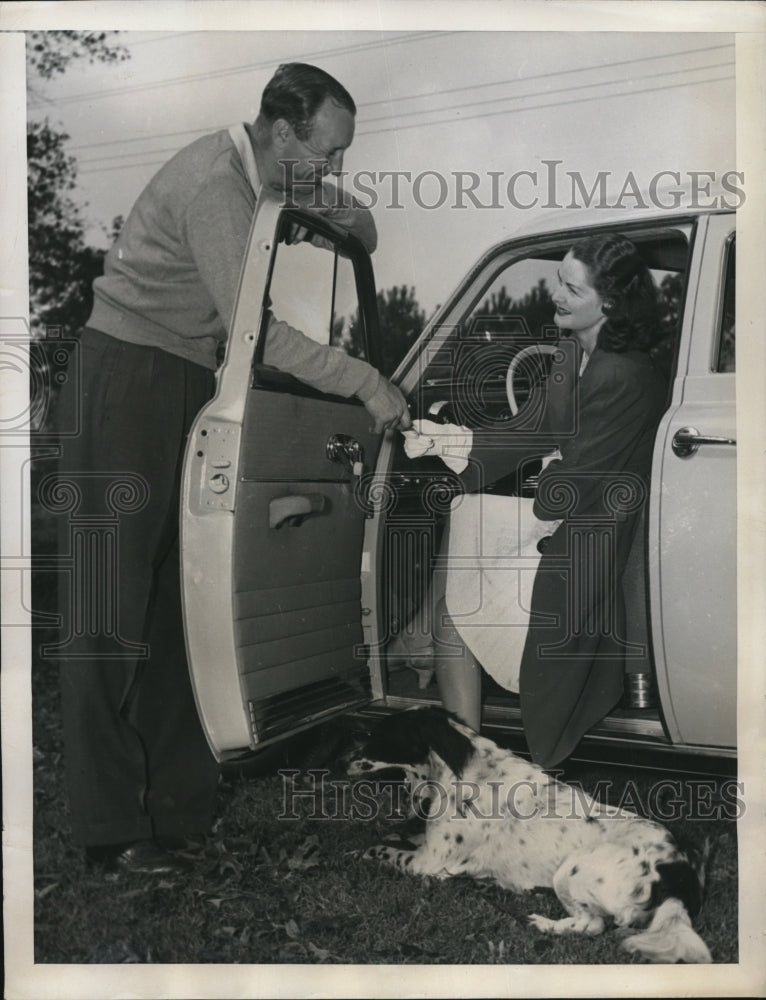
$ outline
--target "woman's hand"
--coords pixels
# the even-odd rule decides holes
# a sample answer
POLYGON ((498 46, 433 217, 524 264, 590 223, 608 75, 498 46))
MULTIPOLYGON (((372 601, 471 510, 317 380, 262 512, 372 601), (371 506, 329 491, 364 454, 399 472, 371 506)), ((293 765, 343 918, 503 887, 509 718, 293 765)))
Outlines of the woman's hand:
POLYGON ((450 424, 442 424, 424 419, 416 419, 412 425, 412 430, 404 432, 405 442, 404 447, 407 457, 411 459, 427 456, 439 457, 450 468, 459 474, 467 468, 469 455, 473 444, 473 431, 466 427, 450 424))

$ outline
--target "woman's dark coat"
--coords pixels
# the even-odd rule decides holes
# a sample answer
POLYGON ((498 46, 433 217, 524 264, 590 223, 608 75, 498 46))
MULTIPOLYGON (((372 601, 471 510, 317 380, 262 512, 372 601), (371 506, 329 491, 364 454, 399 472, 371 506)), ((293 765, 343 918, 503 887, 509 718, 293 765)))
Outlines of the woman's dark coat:
MULTIPOLYGON (((520 687, 521 709, 526 738, 534 760, 546 767, 553 767, 571 753, 583 734, 608 713, 623 695, 624 648, 624 611, 620 583, 639 517, 648 502, 648 487, 655 433, 667 400, 667 387, 645 352, 631 351, 617 353, 596 349, 579 376, 580 349, 574 340, 562 340, 547 381, 544 443, 556 442, 563 458, 550 463, 540 477, 533 509, 540 520, 563 520, 553 534, 538 566, 533 593, 530 626, 521 664, 520 687)), ((491 446, 492 433, 477 432, 472 451, 472 471, 462 477, 469 488, 487 484, 509 471, 509 454, 491 446)))

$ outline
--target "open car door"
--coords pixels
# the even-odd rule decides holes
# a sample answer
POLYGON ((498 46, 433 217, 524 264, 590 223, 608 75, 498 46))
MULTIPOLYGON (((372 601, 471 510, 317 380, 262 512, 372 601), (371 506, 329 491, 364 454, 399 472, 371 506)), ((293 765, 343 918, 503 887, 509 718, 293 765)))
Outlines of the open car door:
POLYGON ((361 490, 364 470, 373 468, 380 441, 371 431, 372 419, 359 400, 326 395, 263 363, 265 332, 271 315, 323 343, 332 342, 375 364, 377 321, 374 281, 368 254, 356 239, 312 214, 279 207, 275 201, 261 197, 253 224, 224 363, 219 372, 216 395, 198 416, 190 432, 183 475, 181 522, 183 598, 188 657, 199 714, 212 750, 219 760, 287 735, 369 700, 369 681, 362 627, 360 569, 365 513, 361 490), (293 245, 285 239, 298 225, 308 230, 307 240, 293 245))

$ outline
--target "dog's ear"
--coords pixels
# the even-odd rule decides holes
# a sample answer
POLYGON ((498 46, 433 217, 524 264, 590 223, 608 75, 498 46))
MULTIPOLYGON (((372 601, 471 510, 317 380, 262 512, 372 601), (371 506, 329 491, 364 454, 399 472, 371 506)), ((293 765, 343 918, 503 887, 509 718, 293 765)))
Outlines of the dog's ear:
POLYGON ((427 745, 438 754, 456 776, 461 777, 467 763, 474 751, 471 739, 453 726, 450 721, 452 717, 442 709, 434 708, 426 708, 412 713, 413 730, 418 730, 417 742, 424 740, 427 745))
POLYGON ((652 883, 652 891, 649 905, 654 909, 668 898, 674 898, 680 900, 690 917, 694 918, 701 908, 702 898, 702 889, 698 874, 689 862, 684 860, 656 864, 656 871, 660 877, 659 882, 652 883))

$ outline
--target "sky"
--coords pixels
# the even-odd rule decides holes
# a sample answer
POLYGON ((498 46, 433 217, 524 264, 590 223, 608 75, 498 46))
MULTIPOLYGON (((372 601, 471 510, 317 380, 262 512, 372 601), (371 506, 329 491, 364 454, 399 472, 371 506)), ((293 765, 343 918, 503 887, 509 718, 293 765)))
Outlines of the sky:
POLYGON ((93 245, 108 245, 107 231, 115 215, 126 215, 148 179, 176 150, 206 132, 255 117, 263 87, 280 61, 310 61, 336 76, 351 92, 358 107, 355 141, 345 157, 346 186, 365 185, 360 195, 372 202, 380 240, 374 260, 378 288, 402 284, 414 286, 419 303, 430 314, 489 246, 535 221, 546 198, 548 180, 555 165, 555 201, 565 206, 571 199, 569 173, 579 173, 589 191, 602 171, 607 171, 610 197, 618 195, 630 173, 644 190, 660 171, 707 171, 719 176, 735 168, 734 36, 725 33, 635 32, 478 31, 434 30, 413 31, 123 31, 117 39, 131 55, 119 64, 72 65, 65 75, 48 84, 32 80, 29 117, 47 117, 70 133, 69 150, 78 160, 79 184, 73 196, 83 206, 93 245), (475 184, 474 201, 459 189, 475 184), (476 176, 474 181, 455 179, 457 171, 476 176), (384 172, 402 172, 397 183, 384 172))

